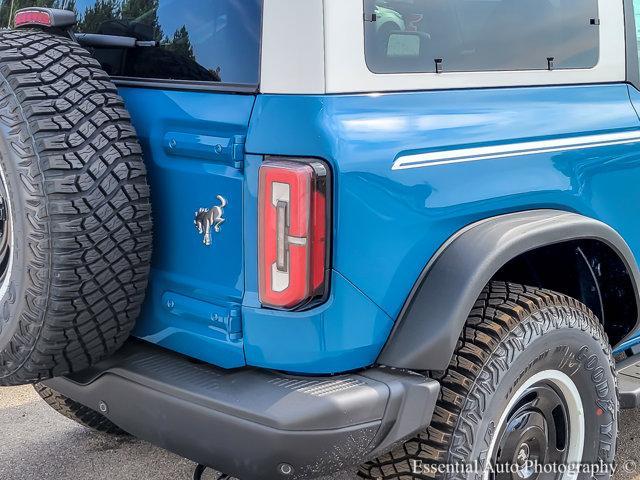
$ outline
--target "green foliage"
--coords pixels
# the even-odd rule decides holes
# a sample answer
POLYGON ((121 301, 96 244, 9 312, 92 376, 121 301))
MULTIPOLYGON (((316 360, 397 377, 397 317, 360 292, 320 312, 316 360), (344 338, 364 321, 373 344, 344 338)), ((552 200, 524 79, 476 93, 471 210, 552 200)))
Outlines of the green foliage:
POLYGON ((161 42, 164 36, 158 17, 159 0, 124 0, 121 9, 121 15, 123 19, 143 24, 149 27, 152 32, 152 39, 161 42))
POLYGON ((144 38, 161 41, 164 35, 158 17, 159 0, 97 0, 94 4, 83 12, 79 12, 79 20, 78 31, 85 32, 96 33, 100 31, 100 26, 107 21, 120 20, 126 23, 132 22, 145 25, 150 33, 150 38, 144 38))
POLYGON ((175 32, 172 39, 165 41, 165 48, 185 58, 195 61, 196 59, 186 26, 185 24, 175 32))
POLYGON ((120 17, 120 2, 117 0, 97 0, 93 6, 86 9, 79 17, 78 30, 82 32, 98 32, 100 27, 103 23, 120 17))
POLYGON ((97 0, 83 12, 77 12, 76 0, 64 0, 0 0, 0 28, 11 28, 14 12, 22 8, 37 6, 39 7, 64 8, 75 11, 78 15, 78 25, 77 30, 81 32, 98 33, 102 24, 109 21, 118 20, 145 25, 152 39, 162 43, 164 48, 190 60, 196 61, 194 50, 187 27, 184 25, 173 33, 172 38, 164 34, 158 16, 159 0, 97 0))

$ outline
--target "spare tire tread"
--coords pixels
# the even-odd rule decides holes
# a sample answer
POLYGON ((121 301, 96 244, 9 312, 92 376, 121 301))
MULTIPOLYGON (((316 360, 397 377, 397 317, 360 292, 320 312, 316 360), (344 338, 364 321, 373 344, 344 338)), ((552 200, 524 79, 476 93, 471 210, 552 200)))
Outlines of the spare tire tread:
POLYGON ((10 130, 11 146, 21 157, 18 167, 26 193, 29 226, 30 270, 25 309, 20 319, 19 331, 0 353, 0 363, 3 367, 0 384, 10 385, 35 382, 81 370, 113 353, 128 337, 140 312, 149 276, 152 243, 150 194, 140 146, 129 115, 115 86, 88 51, 69 40, 38 31, 2 31, 0 35, 0 127, 10 130))

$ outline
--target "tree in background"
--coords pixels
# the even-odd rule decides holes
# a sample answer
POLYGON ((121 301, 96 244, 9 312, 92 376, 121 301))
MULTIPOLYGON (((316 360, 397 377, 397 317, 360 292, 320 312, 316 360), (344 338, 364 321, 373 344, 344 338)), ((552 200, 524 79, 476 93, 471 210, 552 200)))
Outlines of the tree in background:
POLYGON ((150 33, 150 39, 160 42, 165 38, 158 16, 159 0, 124 0, 121 9, 121 18, 128 21, 133 21, 146 26, 150 33))
MULTIPOLYGON (((101 32, 101 26, 106 23, 121 20, 126 29, 129 22, 136 24, 136 34, 131 32, 132 36, 143 36, 161 43, 164 48, 185 59, 195 62, 196 58, 187 26, 185 25, 175 31, 172 37, 165 35, 161 26, 158 14, 159 0, 97 0, 82 12, 78 12, 76 0, 0 0, 0 28, 11 27, 14 13, 19 9, 33 6, 55 8, 64 8, 75 11, 78 16, 78 31, 94 33, 101 32), (141 29, 142 24, 145 28, 141 29)), ((211 75, 217 75, 220 73, 211 71, 211 75)))
MULTIPOLYGON (((106 22, 120 21, 123 28, 119 29, 122 34, 134 36, 141 39, 161 41, 164 36, 158 17, 159 0, 96 0, 94 4, 83 12, 79 12, 79 20, 78 31, 96 33, 101 32, 101 26, 106 22), (135 26, 135 31, 126 32, 128 28, 135 26)), ((102 33, 119 34, 112 31, 102 33)))
POLYGON ((101 25, 105 22, 120 18, 120 2, 117 0, 97 0, 95 4, 78 15, 78 31, 85 32, 98 32, 101 25))
POLYGON ((165 39, 163 43, 166 49, 171 51, 189 60, 196 61, 196 59, 193 48, 186 25, 184 25, 175 32, 172 39, 165 39))

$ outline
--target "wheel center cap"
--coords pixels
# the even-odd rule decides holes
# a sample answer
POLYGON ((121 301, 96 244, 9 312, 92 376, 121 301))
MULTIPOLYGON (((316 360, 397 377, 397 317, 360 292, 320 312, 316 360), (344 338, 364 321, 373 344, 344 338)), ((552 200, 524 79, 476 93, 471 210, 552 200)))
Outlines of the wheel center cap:
POLYGON ((530 447, 525 443, 521 445, 517 455, 517 462, 519 466, 521 466, 525 464, 529 458, 530 454, 530 447))

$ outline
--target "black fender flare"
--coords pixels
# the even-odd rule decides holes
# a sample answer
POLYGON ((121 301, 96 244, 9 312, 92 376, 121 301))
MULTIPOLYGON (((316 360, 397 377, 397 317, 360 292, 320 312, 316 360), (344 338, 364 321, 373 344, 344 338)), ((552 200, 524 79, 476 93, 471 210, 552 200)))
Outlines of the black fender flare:
MULTIPOLYGON (((623 261, 632 280, 636 301, 636 306, 640 305, 640 272, 633 253, 619 233, 605 223, 579 214, 555 210, 531 210, 488 218, 467 226, 455 234, 439 249, 426 266, 406 301, 390 336, 378 359, 378 364, 414 370, 445 370, 449 364, 459 337, 467 318, 482 290, 499 269, 509 261, 524 253, 541 247, 573 240, 598 240, 609 246, 623 261)), ((640 328, 640 316, 634 328, 624 339, 631 338, 640 328)))

